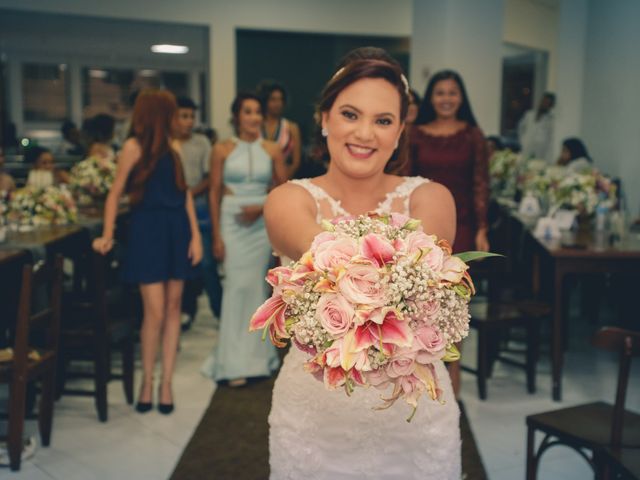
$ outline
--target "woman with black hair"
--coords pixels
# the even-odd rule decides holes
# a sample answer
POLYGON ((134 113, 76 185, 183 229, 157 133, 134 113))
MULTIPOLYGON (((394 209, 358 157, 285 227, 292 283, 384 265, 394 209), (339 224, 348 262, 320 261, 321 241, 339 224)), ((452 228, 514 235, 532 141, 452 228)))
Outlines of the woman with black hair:
POLYGON ((475 119, 462 79, 455 71, 447 70, 437 73, 432 77, 428 85, 410 136, 410 161, 411 173, 442 183, 451 191, 456 202, 457 218, 456 238, 453 247, 455 252, 474 250, 489 251, 487 235, 487 212, 489 197, 488 162, 485 138, 475 119))
MULTIPOLYGON (((409 172, 413 175, 418 175, 440 183, 447 187, 454 196, 456 207, 456 233, 453 251, 458 252, 477 250, 482 251, 489 251, 487 213, 489 201, 489 183, 487 147, 483 132, 477 125, 462 79, 458 73, 450 70, 445 70, 437 73, 432 77, 428 85, 415 122, 410 132, 410 151, 409 172)), ((459 362, 452 362, 449 367, 454 393, 458 394, 460 382, 459 362)))
POLYGON ((578 138, 572 137, 564 140, 562 144, 562 148, 560 156, 557 163, 562 166, 566 166, 569 171, 574 172, 580 172, 585 170, 589 170, 593 168, 593 162, 584 143, 578 138))
POLYGON ((83 127, 84 134, 86 135, 88 147, 87 152, 87 156, 95 156, 110 160, 115 160, 115 153, 111 144, 113 140, 115 128, 115 118, 108 114, 98 114, 84 122, 83 127))
POLYGON ((287 171, 287 177, 292 178, 300 166, 301 160, 301 137, 299 128, 297 123, 283 117, 283 112, 287 102, 287 92, 283 86, 274 82, 265 82, 259 88, 259 95, 262 101, 262 106, 264 110, 264 120, 262 128, 262 134, 265 139, 272 141, 278 144, 282 151, 287 171))
POLYGON ((227 381, 230 386, 241 386, 247 383, 247 378, 269 376, 280 364, 274 346, 248 331, 248 323, 253 313, 268 297, 267 285, 264 280, 270 261, 272 249, 266 232, 263 214, 263 207, 268 191, 274 180, 277 185, 286 180, 285 167, 281 150, 275 143, 262 138, 261 131, 263 118, 260 97, 251 93, 239 93, 231 105, 232 120, 236 136, 216 144, 212 150, 209 183, 209 202, 212 227, 213 253, 219 265, 224 265, 223 290, 218 344, 201 368, 202 373, 216 381, 227 381))
POLYGON ((55 160, 50 150, 46 148, 38 146, 34 146, 25 151, 25 163, 33 165, 28 175, 27 184, 35 187, 42 188, 52 185, 56 185, 69 183, 69 172, 55 167, 55 160))

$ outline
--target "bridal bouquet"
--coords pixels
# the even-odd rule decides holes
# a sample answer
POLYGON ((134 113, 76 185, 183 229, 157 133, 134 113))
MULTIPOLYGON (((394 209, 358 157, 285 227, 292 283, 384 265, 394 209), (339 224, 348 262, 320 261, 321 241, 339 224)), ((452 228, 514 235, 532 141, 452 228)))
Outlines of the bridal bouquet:
POLYGON ((64 187, 51 186, 44 188, 39 188, 29 186, 12 192, 9 202, 7 217, 9 221, 25 226, 35 226, 55 224, 59 225, 73 223, 77 220, 77 208, 71 193, 64 187))
POLYGON ((453 257, 448 243, 422 231, 419 221, 397 214, 382 216, 371 214, 366 216, 345 217, 324 223, 325 231, 317 235, 308 251, 297 262, 270 270, 266 279, 273 287, 273 294, 256 312, 250 321, 250 330, 263 330, 263 339, 268 333, 275 346, 285 347, 284 340, 291 339, 296 347, 310 355, 304 367, 330 389, 343 387, 348 395, 358 386, 373 386, 383 390, 393 385, 393 391, 380 408, 388 408, 400 397, 415 409, 420 396, 425 392, 431 399, 441 401, 442 393, 433 362, 458 360, 459 356, 454 344, 467 336, 469 327, 468 303, 475 290, 465 261, 489 255, 475 252, 453 257))
POLYGON ((102 198, 106 196, 110 189, 115 177, 116 166, 114 161, 110 158, 106 158, 95 156, 91 156, 75 165, 71 170, 70 175, 70 186, 80 203, 84 204, 91 203, 92 200, 102 198))

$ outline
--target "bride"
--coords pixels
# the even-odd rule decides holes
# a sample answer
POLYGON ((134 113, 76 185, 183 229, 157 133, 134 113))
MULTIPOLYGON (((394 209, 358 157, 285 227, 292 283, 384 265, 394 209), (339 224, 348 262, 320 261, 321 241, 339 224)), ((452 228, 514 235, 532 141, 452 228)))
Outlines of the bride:
MULTIPOLYGON (((272 191, 265 205, 264 214, 270 239, 275 250, 290 259, 298 259, 310 246, 315 235, 321 232, 319 221, 345 215, 358 215, 373 211, 384 213, 398 212, 421 220, 424 230, 453 244, 456 222, 453 198, 444 186, 419 177, 398 177, 384 172, 407 155, 404 122, 409 102, 407 82, 398 65, 381 59, 356 57, 330 79, 322 94, 317 114, 330 160, 328 172, 320 177, 289 182, 272 191)), ((412 423, 406 423, 412 408, 400 400, 387 410, 373 410, 387 393, 371 388, 359 388, 348 398, 342 390, 330 391, 302 368, 307 355, 295 348, 290 349, 274 386, 272 408, 269 418, 271 479, 459 479, 461 474, 459 413, 446 368, 441 362, 435 366, 444 392, 444 405, 422 396, 412 423)))

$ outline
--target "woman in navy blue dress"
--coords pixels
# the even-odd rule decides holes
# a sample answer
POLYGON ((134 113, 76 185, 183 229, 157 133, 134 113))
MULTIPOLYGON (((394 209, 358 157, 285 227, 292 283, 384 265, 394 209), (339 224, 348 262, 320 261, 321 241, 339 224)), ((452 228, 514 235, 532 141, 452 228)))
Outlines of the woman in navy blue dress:
POLYGON ((177 110, 175 97, 167 91, 149 90, 141 92, 136 101, 132 119, 132 137, 125 142, 119 156, 116 176, 105 205, 103 234, 93 242, 93 248, 104 255, 113 247, 113 232, 119 198, 127 188, 132 205, 129 236, 123 269, 124 281, 139 284, 144 308, 144 315, 141 333, 141 345, 144 376, 136 409, 143 414, 151 409, 153 393, 153 373, 160 339, 162 343, 162 378, 158 396, 158 408, 161 413, 170 413, 174 410, 171 382, 175 364, 180 330, 180 309, 184 280, 192 275, 194 266, 202 257, 202 247, 192 199, 184 179, 181 162, 170 138, 171 129, 177 110))

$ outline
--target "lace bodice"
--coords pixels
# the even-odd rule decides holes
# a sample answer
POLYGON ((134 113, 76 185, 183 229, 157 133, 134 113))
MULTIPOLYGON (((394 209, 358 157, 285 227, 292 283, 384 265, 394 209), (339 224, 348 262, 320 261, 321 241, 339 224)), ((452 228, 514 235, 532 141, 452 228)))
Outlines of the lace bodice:
MULTIPOLYGON (((381 403, 381 397, 388 396, 390 391, 382 392, 374 388, 359 388, 348 398, 343 391, 328 391, 322 383, 305 371, 303 365, 308 355, 292 346, 286 357, 274 387, 271 413, 269 417, 270 431, 270 480, 295 480, 303 478, 307 480, 406 480, 417 479, 460 480, 460 457, 459 412, 444 363, 436 362, 435 368, 444 390, 444 405, 424 397, 411 423, 406 422, 410 407, 400 400, 387 410, 375 410, 381 403)), ((430 181, 421 177, 405 177, 396 189, 387 194, 374 211, 381 214, 398 213, 409 215, 411 194, 420 185, 430 181)), ((315 200, 317 221, 350 214, 323 189, 308 179, 290 181, 305 189, 315 200)), ((283 258, 283 265, 289 260, 283 258)))
MULTIPOLYGON (((401 213, 408 216, 410 213, 410 199, 412 192, 419 186, 430 181, 428 179, 420 177, 404 177, 403 181, 392 191, 387 193, 383 201, 380 202, 374 212, 380 214, 401 213)), ((301 186, 314 198, 316 206, 316 220, 319 224, 322 219, 331 219, 341 216, 348 216, 352 215, 343 208, 340 201, 333 198, 321 187, 313 183, 308 177, 307 179, 291 180, 290 183, 301 186)))

